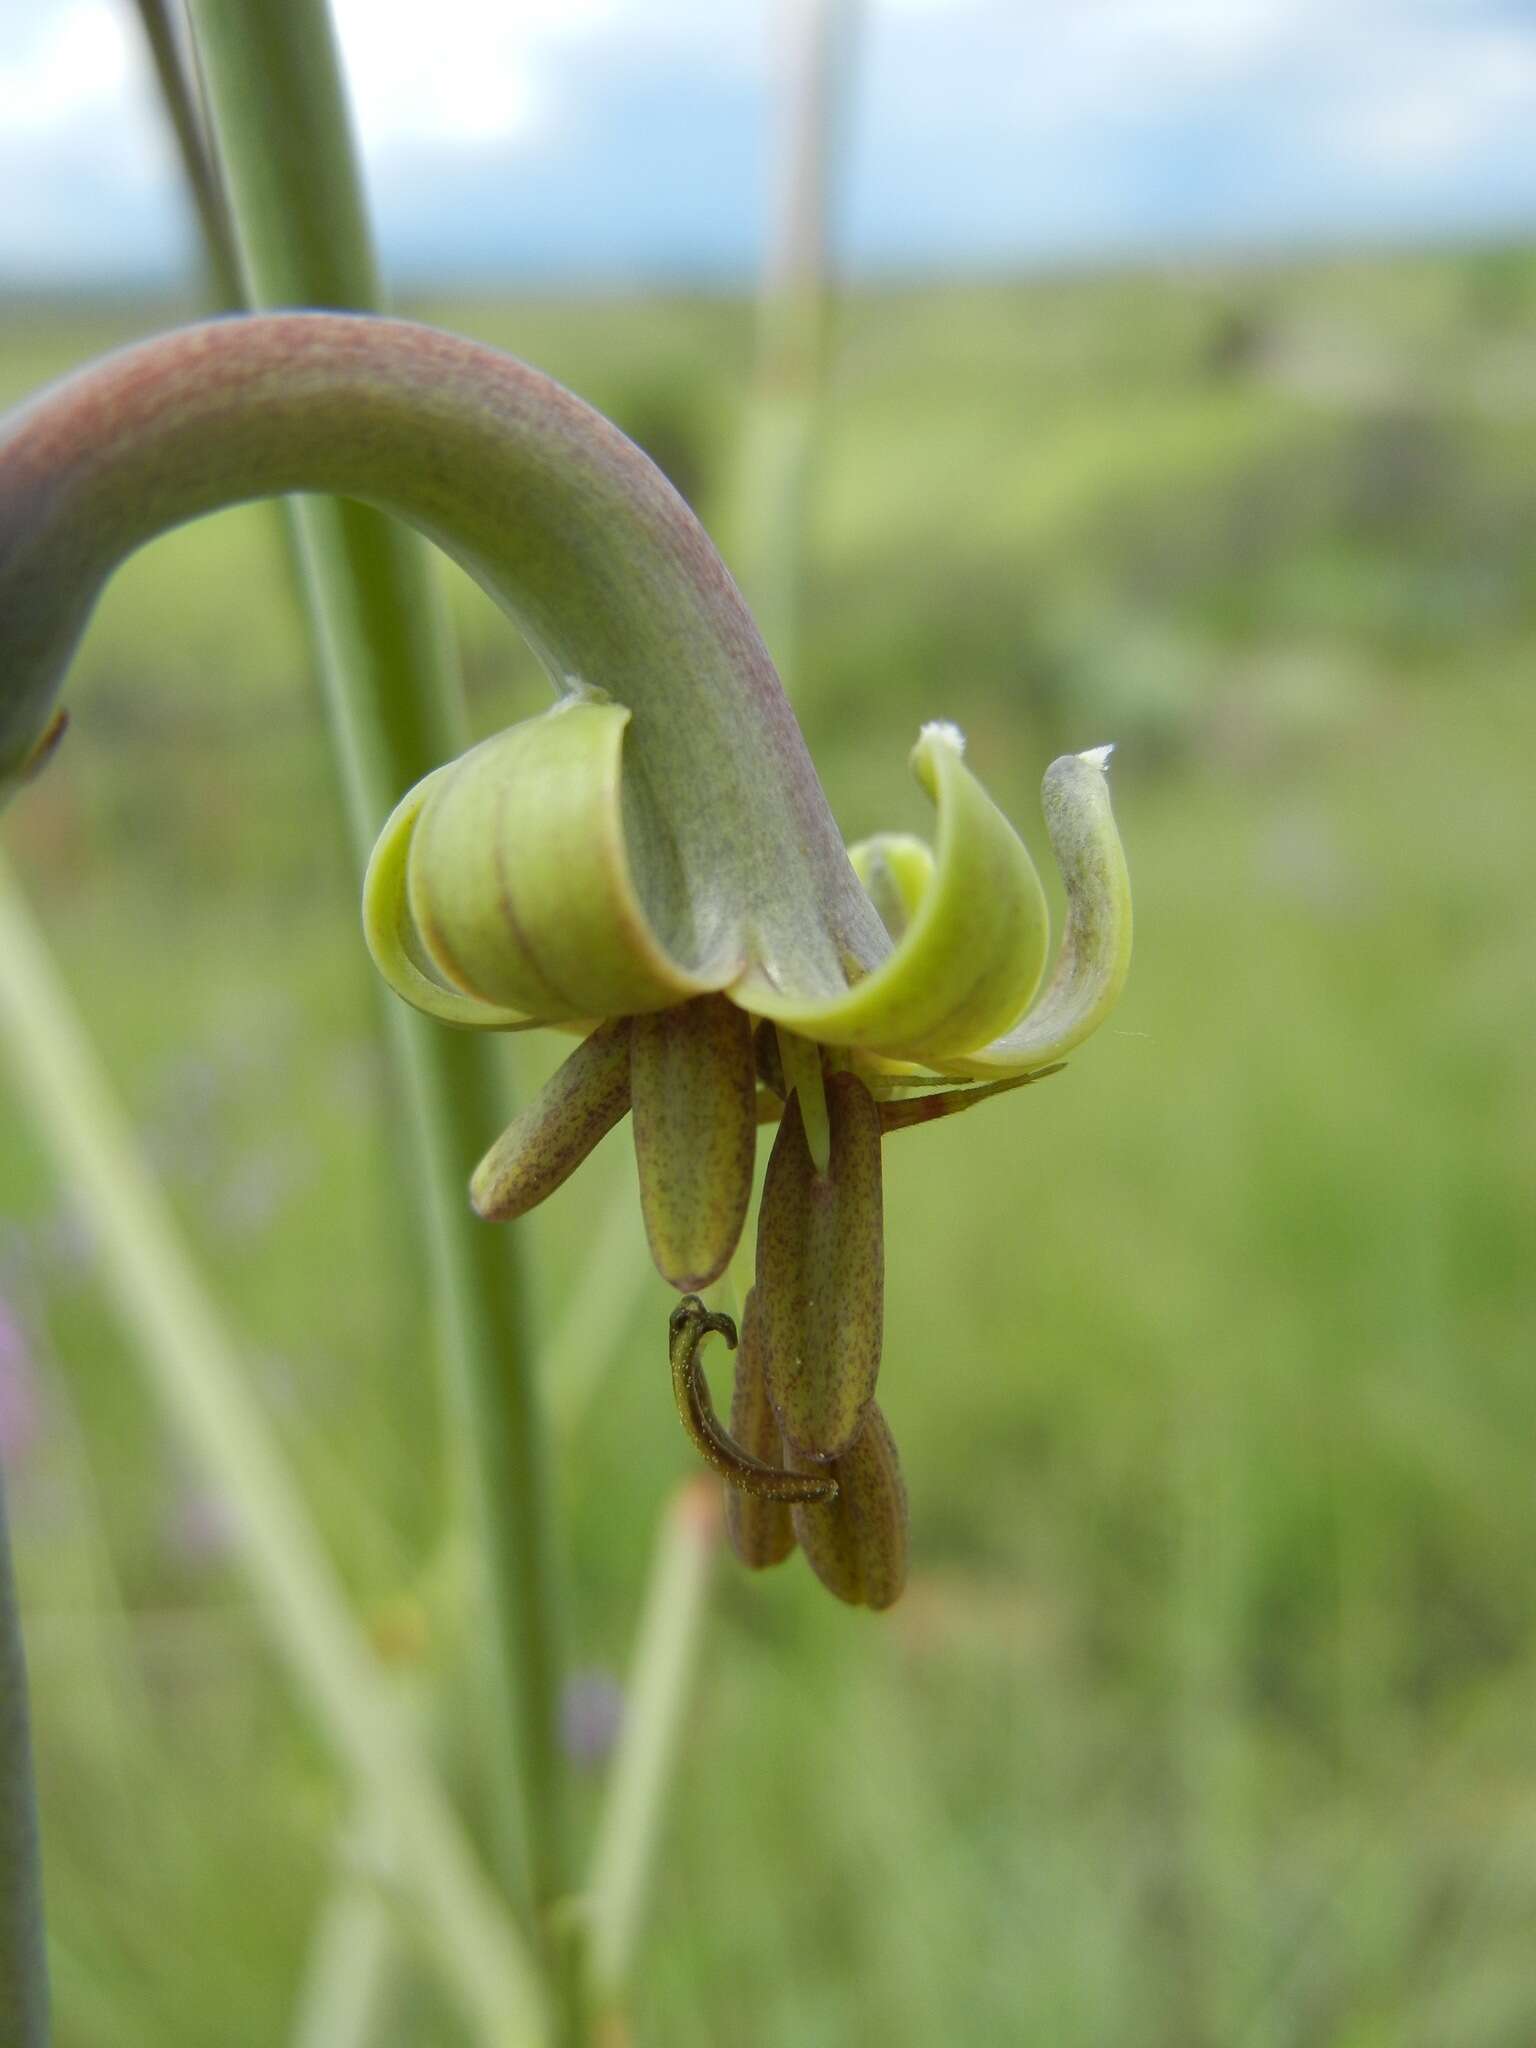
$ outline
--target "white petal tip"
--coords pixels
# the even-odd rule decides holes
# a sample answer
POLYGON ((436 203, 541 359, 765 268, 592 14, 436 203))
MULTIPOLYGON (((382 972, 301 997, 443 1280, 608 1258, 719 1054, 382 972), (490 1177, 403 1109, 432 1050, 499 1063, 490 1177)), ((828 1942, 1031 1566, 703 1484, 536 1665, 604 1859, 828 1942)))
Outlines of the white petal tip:
POLYGON ((1114 749, 1114 742, 1079 753, 1078 758, 1090 766, 1103 770, 1107 769, 1109 759, 1114 749))
POLYGON ((936 720, 925 723, 920 729, 919 744, 932 741, 948 746, 957 754, 964 755, 966 742, 964 734, 958 726, 948 720, 936 720))

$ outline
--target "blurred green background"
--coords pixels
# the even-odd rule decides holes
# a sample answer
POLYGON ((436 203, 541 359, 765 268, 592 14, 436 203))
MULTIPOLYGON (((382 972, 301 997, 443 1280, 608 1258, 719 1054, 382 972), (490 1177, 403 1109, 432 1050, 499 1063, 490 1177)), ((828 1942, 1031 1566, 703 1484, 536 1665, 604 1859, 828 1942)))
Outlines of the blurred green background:
MULTIPOLYGON (((1524 2048, 1536 2035, 1536 1452, 1531 885, 1536 844, 1536 260, 1490 249, 1249 269, 1190 268, 854 297, 841 307, 823 432, 798 709, 846 836, 925 821, 904 757, 923 717, 957 719, 985 782, 1043 856, 1036 789, 1053 754, 1116 740, 1113 785, 1138 899, 1138 959, 1120 1012, 1057 1081, 887 1147, 890 1298, 882 1393, 910 1478, 916 1552, 910 1591, 886 1618, 838 1609, 796 1561, 760 1579, 723 1567, 639 1984, 638 2043, 763 2048, 991 2042, 1058 2048, 1524 2048)), ((69 690, 75 731, 3 835, 218 1292, 379 1646, 411 1685, 451 1657, 438 1539, 443 1488, 428 1314, 356 904, 275 513, 258 507, 182 532, 129 565, 103 604, 69 690)), ((165 1436, 94 1276, 90 1246, 0 1079, 0 1417, 28 1625, 62 2048, 285 2039, 346 1815, 336 1776, 294 1705, 242 1586, 221 1507, 165 1436)), ((612 1293, 601 1396, 560 1467, 579 1668, 570 1725, 593 1806, 658 1510, 691 1461, 665 1383, 663 1283, 633 1280, 641 1232, 595 1273, 583 1253, 634 1174, 622 1133, 523 1232, 546 1330, 574 1300, 612 1293)), ((411 310, 529 356, 619 419, 717 526, 728 500, 752 345, 745 305, 705 299, 430 303, 411 310)), ((0 341, 0 399, 189 308, 38 303, 0 341)), ((528 656, 481 597, 446 568, 483 729, 545 701, 528 656)), ((430 2048, 462 2039, 427 1979, 408 1978, 392 2038, 430 2048)), ((538 1040, 507 1047, 526 1089, 564 1049, 538 1040)))

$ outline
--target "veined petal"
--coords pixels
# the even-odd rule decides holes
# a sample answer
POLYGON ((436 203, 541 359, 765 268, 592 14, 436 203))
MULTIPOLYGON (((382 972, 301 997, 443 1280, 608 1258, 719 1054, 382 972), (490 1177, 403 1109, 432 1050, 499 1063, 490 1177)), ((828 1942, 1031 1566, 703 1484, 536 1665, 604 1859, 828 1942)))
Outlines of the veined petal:
POLYGON ((1044 776, 1042 803, 1051 844, 1061 872, 1067 903, 1065 928, 1056 964, 1043 995, 1009 1032, 963 1057, 935 1061, 945 1072, 983 1079, 1033 1070, 1058 1061, 1095 1031, 1118 1000, 1130 967, 1133 932, 1132 902, 1124 854, 1113 817, 1106 773, 1109 746, 1057 759, 1044 776))
POLYGON ((414 1007, 449 1024, 471 1029, 510 1030, 529 1028, 542 1020, 465 995, 447 985, 423 950, 410 915, 406 892, 407 859, 420 811, 433 783, 451 771, 444 767, 415 785, 397 805, 376 843, 367 870, 363 902, 363 930, 371 956, 389 986, 414 1007))
MULTIPOLYGON (((937 847, 923 891, 890 955, 840 997, 812 1003, 793 1000, 752 974, 730 992, 743 1005, 816 1041, 929 1062, 970 1051, 1019 1017, 1038 985, 1048 946, 1048 915, 1043 891, 1026 847, 962 761, 962 739, 952 726, 925 726, 911 757, 914 772, 938 807, 937 847)), ((905 888, 922 877, 923 862, 910 851, 914 842, 895 841, 893 900, 905 900, 905 888)))
POLYGON ((376 848, 365 885, 365 926, 376 963, 399 995, 449 1021, 505 1029, 527 1021, 554 1022, 655 1011, 718 987, 720 977, 700 976, 672 958, 656 936, 636 888, 627 848, 620 796, 627 707, 588 696, 570 699, 497 735, 425 779, 397 807, 376 848))
POLYGON ((932 847, 911 833, 877 834, 848 848, 849 857, 860 882, 893 940, 902 939, 931 883, 935 863, 932 847))

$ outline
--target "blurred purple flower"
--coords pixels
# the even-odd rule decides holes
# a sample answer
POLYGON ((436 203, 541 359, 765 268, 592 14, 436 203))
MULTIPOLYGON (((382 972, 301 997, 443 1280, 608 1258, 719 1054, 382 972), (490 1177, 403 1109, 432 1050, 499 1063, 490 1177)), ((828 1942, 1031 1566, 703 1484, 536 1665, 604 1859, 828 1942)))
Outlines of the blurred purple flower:
POLYGON ((567 1755, 577 1763, 591 1768, 605 1761, 615 1746, 624 1717, 624 1691, 611 1673, 596 1668, 573 1673, 564 1686, 561 1711, 562 1745, 567 1755))
POLYGON ((165 1532, 167 1542, 184 1564, 207 1567, 223 1563, 235 1549, 235 1523, 228 1505, 221 1496, 199 1487, 188 1484, 173 1501, 166 1519, 165 1532))
POLYGON ((22 1461, 37 1437, 41 1420, 41 1407, 36 1368, 20 1319, 4 1298, 0 1296, 0 1463, 12 1468, 22 1461))

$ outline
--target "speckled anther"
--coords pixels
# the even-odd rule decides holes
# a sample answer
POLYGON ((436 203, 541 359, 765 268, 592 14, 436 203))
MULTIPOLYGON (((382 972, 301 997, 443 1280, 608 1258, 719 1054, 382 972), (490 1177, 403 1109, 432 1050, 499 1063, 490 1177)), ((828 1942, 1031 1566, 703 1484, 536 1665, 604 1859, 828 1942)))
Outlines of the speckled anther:
MULTIPOLYGON (((756 1288, 749 1290, 743 1307, 730 1417, 730 1435, 747 1453, 770 1465, 782 1464, 784 1457, 781 1434, 768 1397, 763 1374, 756 1288)), ((733 1550, 742 1563, 755 1570, 780 1563, 794 1551, 796 1540, 789 1504, 727 1486, 725 1497, 726 1528, 733 1550)))
POLYGON ((894 1604, 905 1584, 908 1560, 908 1502, 895 1442, 877 1403, 870 1403, 859 1438, 830 1468, 840 1487, 836 1501, 829 1505, 795 1507, 791 1514, 796 1535, 816 1576, 840 1601, 879 1610, 894 1604))
POLYGON ((708 1287, 723 1272, 739 1240, 751 1193, 756 1145, 756 1083, 751 1019, 723 996, 713 995, 633 1019, 631 1030, 631 1090, 641 1205, 653 1263, 672 1286, 684 1292, 708 1287))
MULTIPOLYGON (((157 534, 234 502, 310 491, 365 501, 413 525, 458 563, 517 623, 546 671, 557 701, 437 767, 403 795, 379 834, 363 889, 362 932, 379 971, 401 999, 453 1028, 506 1032, 550 1025, 588 1035, 474 1172, 471 1200, 486 1218, 515 1219, 553 1192, 632 1106, 645 1224, 657 1269, 685 1296, 672 1332, 673 1385, 695 1444, 736 1485, 848 1489, 836 1506, 797 1506, 798 1540, 839 1597, 886 1606, 902 1582, 906 1519, 893 1447, 872 1401, 883 1339, 880 1139, 1055 1071, 1107 1018, 1129 970, 1133 915, 1102 746, 1058 758, 1044 774, 1041 809, 1066 900, 1065 928, 1051 962, 1046 895, 1028 849, 979 781, 955 725, 923 724, 908 759, 935 816, 931 842, 903 831, 846 847, 768 653, 736 586, 689 507, 625 435, 526 363, 423 325, 329 313, 285 313, 211 322, 134 345, 54 387, 0 424, 0 806, 23 791, 62 731, 53 702, 97 596, 117 565, 157 534), (696 1353, 706 1332, 735 1333, 692 1294, 724 1272, 746 1224, 757 1125, 779 1119, 758 1229, 753 1338, 737 1384, 739 1443, 715 1419, 696 1353), (781 1472, 787 1445, 813 1475, 781 1472)), ((783 1554, 782 1492, 760 1519, 752 1490, 732 1529, 751 1562, 783 1554)))
POLYGON ((525 1214, 557 1189, 630 1108, 630 1020, 619 1019, 603 1025, 584 1040, 512 1122, 480 1162, 471 1179, 471 1203, 478 1214, 487 1220, 508 1221, 525 1214))
POLYGON ((757 1283, 764 1374, 770 1400, 786 1443, 805 1457, 831 1461, 853 1444, 876 1384, 881 1359, 884 1277, 879 1110, 859 1077, 839 1072, 825 1084, 831 1154, 826 1172, 818 1174, 805 1139, 796 1095, 791 1095, 770 1157, 762 1197, 757 1243, 757 1283))

